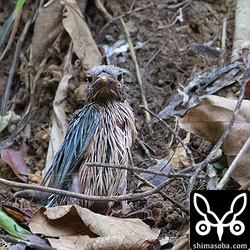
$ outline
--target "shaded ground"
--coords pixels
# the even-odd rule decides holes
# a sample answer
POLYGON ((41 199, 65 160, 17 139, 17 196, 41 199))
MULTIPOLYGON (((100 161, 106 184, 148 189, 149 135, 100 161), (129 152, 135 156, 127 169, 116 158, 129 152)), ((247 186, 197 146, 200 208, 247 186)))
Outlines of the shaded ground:
MULTIPOLYGON (((193 1, 182 9, 178 7, 183 1, 173 0, 159 1, 123 1, 111 0, 103 2, 107 10, 114 18, 123 15, 133 9, 137 9, 123 17, 130 33, 131 39, 136 50, 136 54, 143 82, 148 108, 157 114, 166 106, 173 90, 177 87, 186 86, 194 76, 196 72, 205 72, 221 65, 222 59, 216 55, 211 57, 199 52, 192 47, 194 43, 210 45, 221 48, 221 42, 223 19, 227 17, 226 48, 227 54, 226 62, 230 57, 234 27, 235 0, 209 1, 193 1)), ((49 139, 48 131, 51 119, 51 109, 55 91, 60 78, 60 67, 62 59, 52 55, 43 74, 43 84, 41 84, 38 105, 38 111, 33 119, 28 124, 28 129, 32 130, 29 138, 23 138, 23 132, 19 135, 11 147, 20 151, 30 169, 31 174, 44 168, 49 139), (54 86, 47 87, 46 82, 54 78, 54 86)), ((166 127, 158 123, 153 123, 151 133, 145 121, 144 111, 141 107, 141 93, 135 77, 135 68, 128 51, 113 57, 112 62, 125 69, 130 73, 125 76, 130 96, 129 101, 135 112, 137 129, 139 133, 139 138, 152 148, 156 155, 156 159, 161 159, 169 155, 169 142, 173 150, 177 145, 169 133, 166 127)), ((139 210, 146 207, 154 216, 158 225, 162 230, 162 235, 177 237, 181 236, 187 228, 188 222, 188 217, 180 208, 163 199, 160 195, 154 195, 146 201, 134 203, 134 206, 139 210)), ((124 33, 118 25, 118 21, 112 22, 103 30, 106 20, 93 4, 88 4, 86 11, 86 19, 93 35, 100 49, 107 44, 111 46, 116 42, 123 39, 124 33)), ((11 90, 12 103, 10 107, 18 114, 22 116, 27 104, 25 90, 21 76, 26 69, 21 67, 25 65, 24 60, 28 60, 27 50, 31 42, 33 28, 32 26, 26 37, 23 50, 23 56, 18 64, 11 90)), ((79 74, 72 79, 68 94, 68 116, 76 109, 82 106, 82 100, 80 83, 84 81, 84 77, 79 74)), ((164 191, 178 203, 185 207, 186 203, 185 191, 187 180, 174 180, 164 191)), ((11 49, 0 63, 0 94, 1 98, 5 87, 13 53, 16 43, 16 38, 11 49)), ((154 165, 154 161, 147 156, 141 146, 136 143, 133 149, 133 157, 136 166, 147 167, 154 165)), ((3 5, 0 0, 0 15, 0 24, 2 24, 9 12, 10 6, 3 5)), ((1 162, 0 177, 5 178, 14 178, 5 164, 1 162)), ((0 201, 5 201, 10 195, 9 189, 1 186, 0 201)), ((27 3, 24 8, 20 23, 23 27, 30 10, 27 3)), ((17 205, 31 206, 36 205, 20 199, 17 205)), ((4 130, 0 136, 6 139, 9 135, 9 130, 4 130)), ((166 121, 175 128, 175 119, 166 121)), ((133 190, 137 187, 131 183, 128 189, 133 190)), ((198 148, 200 141, 196 141, 192 144, 198 148)))

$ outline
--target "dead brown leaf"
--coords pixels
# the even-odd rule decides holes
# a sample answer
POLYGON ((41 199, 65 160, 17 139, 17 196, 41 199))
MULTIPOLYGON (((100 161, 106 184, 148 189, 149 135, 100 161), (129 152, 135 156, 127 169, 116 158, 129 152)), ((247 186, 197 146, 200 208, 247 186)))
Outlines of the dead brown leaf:
MULTIPOLYGON (((185 129, 185 130, 204 138, 214 143, 218 141, 230 121, 234 111, 237 101, 217 96, 212 95, 205 98, 201 103, 191 110, 181 119, 179 124, 181 128, 185 129)), ((250 135, 250 101, 244 100, 235 123, 228 136, 225 140, 222 146, 222 150, 225 152, 229 164, 231 164, 236 155, 237 155, 245 142, 250 135)), ((250 178, 250 170, 249 166, 250 160, 250 150, 248 150, 246 154, 244 154, 239 163, 232 176, 242 185, 250 178)))
POLYGON ((29 225, 30 230, 34 233, 42 234, 48 237, 60 237, 57 239, 49 239, 52 246, 61 250, 68 249, 141 249, 145 244, 153 246, 158 243, 158 237, 159 231, 155 232, 147 225, 138 219, 124 219, 106 216, 95 213, 85 208, 75 205, 69 205, 67 206, 61 206, 50 208, 42 208, 35 213, 30 222, 29 225))
POLYGON ((22 222, 28 222, 30 220, 33 213, 30 210, 20 209, 14 206, 6 204, 2 204, 2 208, 8 215, 8 216, 12 217, 15 221, 22 222))
POLYGON ((250 100, 250 82, 249 80, 246 84, 245 95, 246 99, 250 100))
POLYGON ((62 1, 65 6, 63 16, 63 25, 66 30, 70 36, 73 42, 73 50, 76 54, 78 58, 82 61, 82 64, 88 67, 92 67, 100 64, 102 60, 101 55, 94 40, 88 27, 82 15, 81 11, 75 1, 71 0, 62 1))
POLYGON ((3 149, 1 152, 1 157, 11 168, 17 177, 24 182, 27 182, 27 176, 25 176, 19 173, 28 173, 28 169, 26 164, 23 158, 18 151, 17 151, 10 149, 3 149))
MULTIPOLYGON (((189 166, 190 166, 190 160, 186 153, 185 147, 184 149, 179 143, 177 147, 175 150, 174 150, 170 148, 169 151, 169 163, 174 171, 178 172, 179 171, 189 166)), ((184 143, 188 144, 190 141, 190 133, 188 133, 186 137, 183 141, 184 143)))
POLYGON ((70 49, 65 57, 64 64, 64 69, 63 76, 58 86, 55 97, 53 103, 52 123, 50 137, 48 152, 47 153, 45 169, 42 171, 46 172, 52 163, 55 154, 59 148, 62 143, 67 131, 68 126, 68 122, 66 113, 65 111, 67 106, 67 102, 65 101, 67 97, 67 90, 69 82, 72 76, 71 61, 70 62, 71 56, 71 51, 70 49))
POLYGON ((30 63, 36 68, 39 66, 45 54, 48 50, 53 44, 56 39, 63 29, 62 20, 62 15, 63 5, 58 1, 54 1, 47 7, 41 7, 38 14, 35 25, 34 32, 32 40, 30 58, 30 63))
POLYGON ((74 0, 67 0, 63 1, 54 1, 45 7, 41 7, 35 24, 34 34, 32 40, 30 59, 30 63, 37 69, 45 54, 54 43, 59 35, 60 35, 65 28, 72 40, 73 44, 73 50, 84 66, 88 67, 92 67, 101 64, 102 58, 100 53, 95 42, 78 6, 74 0))

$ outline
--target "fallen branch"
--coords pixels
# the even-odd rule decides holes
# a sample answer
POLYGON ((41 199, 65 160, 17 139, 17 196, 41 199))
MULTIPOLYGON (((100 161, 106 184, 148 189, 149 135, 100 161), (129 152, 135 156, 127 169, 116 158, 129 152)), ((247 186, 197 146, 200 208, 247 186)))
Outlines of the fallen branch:
POLYGON ((150 190, 137 194, 130 194, 118 196, 96 196, 86 195, 68 191, 56 189, 55 188, 40 186, 29 184, 22 183, 11 181, 1 178, 0 179, 0 184, 1 184, 12 187, 16 187, 30 190, 34 190, 48 193, 60 195, 67 196, 75 198, 80 199, 91 201, 113 201, 118 202, 116 201, 131 200, 136 200, 141 199, 152 194, 157 193, 168 184, 168 180, 162 183, 158 186, 150 190))

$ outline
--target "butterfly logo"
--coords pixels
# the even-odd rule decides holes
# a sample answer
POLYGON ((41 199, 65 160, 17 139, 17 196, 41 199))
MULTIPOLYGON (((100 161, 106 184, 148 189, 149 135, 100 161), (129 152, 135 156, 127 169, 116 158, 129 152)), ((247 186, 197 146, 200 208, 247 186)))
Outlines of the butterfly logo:
POLYGON ((230 210, 223 215, 221 219, 219 219, 217 215, 212 211, 211 212, 210 206, 206 198, 202 195, 198 193, 195 193, 193 198, 194 206, 196 210, 204 219, 196 223, 195 229, 198 234, 202 236, 208 235, 212 227, 218 228, 217 229, 217 233, 219 240, 220 241, 221 241, 224 231, 224 227, 229 227, 231 233, 236 236, 243 234, 245 230, 245 226, 242 221, 236 219, 244 210, 246 208, 247 202, 247 197, 246 193, 243 193, 236 196, 233 200, 230 207, 230 210), (197 201, 200 199, 205 203, 206 211, 204 212, 200 209, 197 201), (240 201, 240 199, 243 199, 243 204, 239 211, 235 211, 233 210, 237 210, 234 205, 240 201), (229 215, 232 216, 232 220, 228 223, 224 223, 226 219, 229 215), (209 218, 215 219, 214 222, 209 221, 209 218))

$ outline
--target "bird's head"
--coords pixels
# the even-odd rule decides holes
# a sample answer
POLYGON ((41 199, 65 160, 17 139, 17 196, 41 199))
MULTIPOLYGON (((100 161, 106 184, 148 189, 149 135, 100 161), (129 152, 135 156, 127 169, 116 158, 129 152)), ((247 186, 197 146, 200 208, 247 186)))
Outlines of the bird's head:
POLYGON ((86 88, 87 96, 87 100, 92 102, 93 101, 100 103, 110 101, 121 101, 125 99, 125 88, 121 68, 111 65, 104 65, 102 66, 97 66, 92 68, 88 71, 86 75, 87 79, 87 90, 86 88))

